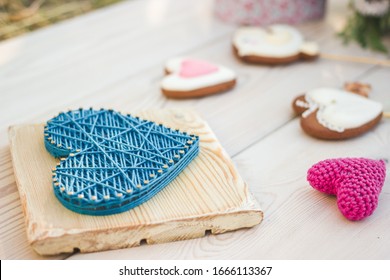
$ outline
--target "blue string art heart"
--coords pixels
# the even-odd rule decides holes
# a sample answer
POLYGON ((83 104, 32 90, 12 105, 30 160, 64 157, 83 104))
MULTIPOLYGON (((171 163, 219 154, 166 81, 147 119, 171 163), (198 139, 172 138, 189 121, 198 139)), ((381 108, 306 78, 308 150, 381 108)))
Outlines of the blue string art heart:
POLYGON ((61 161, 53 170, 53 186, 55 195, 65 207, 80 214, 97 215, 106 215, 124 212, 137 206, 151 198, 173 180, 197 155, 199 151, 199 137, 175 130, 156 123, 110 110, 79 109, 60 114, 47 122, 44 131, 44 140, 46 149, 55 157, 60 157, 61 161))

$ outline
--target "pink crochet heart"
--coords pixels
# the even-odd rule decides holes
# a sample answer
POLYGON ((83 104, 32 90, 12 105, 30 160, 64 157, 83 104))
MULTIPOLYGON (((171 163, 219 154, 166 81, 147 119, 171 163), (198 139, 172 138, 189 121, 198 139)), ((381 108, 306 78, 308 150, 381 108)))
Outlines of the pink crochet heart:
POLYGON ((216 72, 218 69, 218 67, 205 61, 188 59, 182 62, 181 67, 179 74, 179 76, 183 77, 184 78, 191 78, 210 74, 216 72))
POLYGON ((312 187, 327 194, 336 195, 338 207, 344 216, 350 220, 360 220, 372 214, 376 208, 378 203, 378 198, 383 186, 386 174, 385 162, 381 160, 374 160, 362 158, 341 158, 339 159, 330 159, 319 162, 311 167, 308 171, 307 179, 312 187))

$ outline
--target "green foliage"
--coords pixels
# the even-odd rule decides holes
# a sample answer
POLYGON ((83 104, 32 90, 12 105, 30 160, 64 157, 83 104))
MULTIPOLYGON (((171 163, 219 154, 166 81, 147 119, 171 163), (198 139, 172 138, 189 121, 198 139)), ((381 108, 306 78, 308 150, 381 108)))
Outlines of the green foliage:
POLYGON ((390 29, 390 12, 389 12, 381 17, 365 16, 355 11, 353 15, 349 18, 346 26, 344 30, 339 34, 343 39, 345 43, 349 43, 351 41, 355 41, 360 44, 363 48, 367 48, 384 53, 388 53, 388 49, 386 47, 382 42, 382 37, 389 33, 390 29))

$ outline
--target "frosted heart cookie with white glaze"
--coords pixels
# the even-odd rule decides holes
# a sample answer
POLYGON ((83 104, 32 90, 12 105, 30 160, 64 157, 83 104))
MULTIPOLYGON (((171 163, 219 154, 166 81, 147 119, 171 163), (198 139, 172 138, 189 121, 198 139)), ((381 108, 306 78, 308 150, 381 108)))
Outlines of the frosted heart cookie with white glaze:
POLYGON ((236 83, 236 74, 231 70, 223 66, 210 63, 206 61, 188 58, 177 58, 167 61, 165 67, 165 73, 167 74, 163 79, 161 83, 161 89, 164 95, 170 98, 175 98, 179 99, 200 97, 218 93, 228 90, 234 87, 236 83))
POLYGON ((368 131, 376 126, 382 118, 383 112, 382 104, 368 99, 357 94, 342 90, 333 88, 318 88, 309 91, 305 94, 298 97, 294 100, 292 105, 295 112, 301 115, 301 128, 308 134, 317 138, 331 140, 338 140, 350 138, 358 136, 368 131))
POLYGON ((319 48, 317 44, 313 42, 305 42, 300 32, 296 29, 287 25, 272 25, 266 28, 256 27, 240 27, 235 33, 233 39, 233 50, 236 56, 244 62, 264 64, 281 64, 290 63, 302 59, 310 60, 319 57, 319 48))

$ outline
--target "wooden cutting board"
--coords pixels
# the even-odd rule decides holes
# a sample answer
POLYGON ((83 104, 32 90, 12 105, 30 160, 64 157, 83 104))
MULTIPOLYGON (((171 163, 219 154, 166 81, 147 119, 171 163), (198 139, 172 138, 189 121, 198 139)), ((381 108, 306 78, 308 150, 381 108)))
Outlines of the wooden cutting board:
POLYGON ((31 245, 41 255, 52 255, 72 251, 90 252, 138 246, 142 243, 151 244, 202 237, 207 231, 216 234, 257 225, 262 221, 263 214, 254 198, 250 193, 248 187, 239 174, 231 159, 225 151, 206 122, 191 110, 152 110, 138 114, 140 117, 161 123, 167 126, 180 129, 200 136, 200 153, 179 176, 153 198, 136 208, 120 214, 105 216, 90 216, 77 214, 65 208, 56 198, 52 190, 51 171, 58 162, 45 149, 43 139, 43 124, 14 126, 9 129, 11 152, 16 180, 26 221, 27 236, 31 245))

